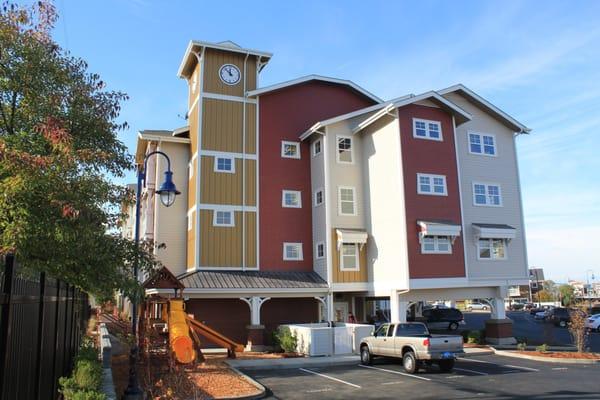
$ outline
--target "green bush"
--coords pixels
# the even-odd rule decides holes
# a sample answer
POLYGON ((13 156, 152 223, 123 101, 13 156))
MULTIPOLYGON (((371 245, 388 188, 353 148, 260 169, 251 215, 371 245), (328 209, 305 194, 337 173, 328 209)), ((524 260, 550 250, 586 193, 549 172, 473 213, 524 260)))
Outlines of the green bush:
POLYGON ((98 351, 93 345, 93 341, 89 340, 84 340, 75 360, 75 366, 71 377, 61 377, 59 380, 60 390, 65 400, 106 400, 106 395, 100 392, 103 376, 102 367, 98 358, 98 351))
POLYGON ((277 330, 273 332, 273 338, 275 345, 285 352, 295 352, 297 347, 297 338, 292 334, 290 329, 286 326, 280 326, 277 330))
POLYGON ((516 342, 520 344, 522 343, 526 345, 528 344, 528 338, 523 336, 522 336, 514 338, 518 341, 516 342))
POLYGON ((519 342, 517 345, 517 350, 521 351, 525 351, 526 350, 527 344, 523 342, 519 342))
POLYGON ((467 343, 472 344, 480 344, 482 340, 482 336, 481 331, 477 330, 473 330, 468 332, 467 341, 467 343))
POLYGON ((541 352, 547 352, 548 350, 548 346, 547 344, 543 344, 541 345, 536 347, 536 351, 541 352))

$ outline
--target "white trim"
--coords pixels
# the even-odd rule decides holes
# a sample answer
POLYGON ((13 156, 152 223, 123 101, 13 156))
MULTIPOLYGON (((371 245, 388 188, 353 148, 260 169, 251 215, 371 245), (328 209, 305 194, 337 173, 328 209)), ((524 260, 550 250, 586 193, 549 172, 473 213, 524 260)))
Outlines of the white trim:
MULTIPOLYGON (((332 267, 332 259, 333 255, 332 252, 331 207, 330 208, 331 202, 330 195, 331 189, 330 182, 329 169, 330 155, 328 154, 329 140, 325 134, 323 142, 323 153, 324 175, 324 193, 325 215, 325 237, 326 247, 325 245, 326 253, 326 276, 327 282, 330 286, 333 280, 332 275, 333 274, 332 267)), ((328 314, 330 311, 329 308, 333 306, 331 304, 327 304, 326 309, 328 314)), ((327 133, 327 127, 325 127, 325 133, 327 133)), ((334 314, 329 314, 331 316, 334 314)))
POLYGON ((411 290, 422 289, 452 288, 465 287, 469 287, 469 280, 465 277, 461 277, 459 278, 415 278, 409 279, 409 286, 411 290))
POLYGON ((372 290, 372 284, 369 282, 351 282, 349 283, 332 283, 331 288, 333 292, 356 292, 367 291, 372 290))
POLYGON ((322 188, 317 188, 314 194, 313 199, 313 203, 314 207, 318 207, 323 205, 325 201, 324 193, 324 189, 322 188), (319 204, 317 201, 317 194, 320 193, 321 193, 321 201, 319 204))
POLYGON ((145 131, 138 131, 138 139, 148 141, 164 142, 179 143, 186 144, 190 144, 191 142, 189 138, 183 138, 175 136, 169 135, 164 135, 166 136, 156 134, 148 133, 142 133, 145 131))
POLYGON ((213 210, 213 226, 216 227, 234 227, 235 225, 235 212, 232 210, 213 210), (217 217, 218 213, 228 213, 230 217, 230 223, 219 223, 217 217))
POLYGON ((244 97, 228 95, 216 93, 205 92, 203 95, 204 98, 231 101, 245 103, 256 104, 258 100, 254 99, 249 99, 244 97))
POLYGON ((223 156, 215 156, 214 159, 214 172, 220 173, 224 173, 235 174, 236 171, 235 166, 235 158, 231 157, 223 156), (231 161, 231 169, 229 170, 223 169, 219 169, 218 166, 218 160, 227 160, 231 161))
POLYGON ((508 258, 508 243, 507 239, 482 238, 476 240, 477 258, 478 261, 506 261, 508 258), (480 255, 480 241, 488 241, 490 244, 490 258, 482 258, 480 255), (494 241, 501 241, 503 245, 504 251, 504 257, 498 258, 499 257, 494 257, 493 244, 494 241))
POLYGON ((324 259, 326 255, 325 241, 320 241, 315 243, 315 259, 324 259), (323 250, 323 255, 319 256, 319 250, 318 252, 319 246, 322 246, 323 250))
POLYGON ((467 96, 483 105, 502 119, 511 124, 518 129, 516 133, 528 133, 532 130, 527 127, 500 109, 477 94, 462 84, 457 84, 447 88, 437 91, 442 95, 458 91, 464 92, 467 96))
POLYGON ((281 157, 284 158, 297 159, 301 159, 301 153, 300 142, 288 141, 282 140, 281 143, 281 157), (296 152, 296 156, 293 156, 285 155, 285 146, 287 145, 291 145, 295 146, 297 150, 296 152))
POLYGON ((451 237, 447 236, 431 235, 425 235, 420 239, 421 245, 421 254, 452 254, 452 241, 451 237), (439 250, 439 238, 445 238, 448 242, 448 251, 443 251, 439 250), (434 250, 425 250, 425 242, 428 237, 433 239, 434 250))
POLYGON ((200 97, 200 95, 199 95, 197 96, 196 96, 194 100, 188 110, 188 115, 191 111, 196 105, 197 104, 200 97))
POLYGON ((516 228, 491 228, 483 227, 473 224, 473 228, 475 232, 475 239, 504 239, 511 240, 516 237, 516 228))
POLYGON ((301 191, 295 190, 288 190, 284 189, 283 191, 282 189, 282 207, 285 208, 302 208, 302 200, 301 191), (297 196, 298 204, 296 205, 290 205, 286 204, 286 194, 292 194, 297 196))
MULTIPOLYGON (((344 186, 338 186, 338 215, 343 216, 356 216, 357 214, 357 210, 356 191, 354 187, 344 186), (352 197, 353 213, 346 213, 342 212, 342 204, 341 193, 342 189, 347 190, 351 190, 352 192, 352 197)), ((349 202, 346 199, 345 202, 349 202)))
POLYGON ((352 130, 352 134, 355 134, 364 129, 376 121, 384 115, 388 114, 394 118, 398 118, 397 113, 391 114, 392 110, 396 110, 393 104, 389 103, 383 108, 361 122, 354 128, 352 130))
POLYGON ((339 268, 341 272, 348 271, 360 271, 360 251, 358 243, 342 243, 338 251, 340 263, 339 264, 339 268), (354 256, 355 262, 356 267, 346 268, 344 265, 344 257, 343 250, 344 246, 353 246, 355 252, 354 256))
POLYGON ((291 86, 314 80, 345 85, 349 86, 360 93, 380 104, 383 100, 359 86, 352 81, 318 75, 314 74, 268 86, 247 92, 247 96, 257 96, 268 92, 285 88, 291 86))
POLYGON ((443 142, 443 137, 442 126, 441 121, 430 120, 419 118, 412 118, 413 139, 414 138, 427 140, 438 141, 443 142), (416 122, 421 122, 426 124, 426 136, 418 136, 416 133, 416 122), (438 126, 439 132, 439 138, 431 137, 430 135, 429 124, 434 124, 438 126))
POLYGON ((286 261, 303 261, 303 246, 301 242, 284 242, 283 245, 283 260, 286 261), (298 249, 298 258, 291 258, 287 257, 286 250, 287 245, 288 246, 296 246, 298 249))
POLYGON ((524 262, 525 273, 528 278, 529 274, 528 267, 529 265, 528 260, 527 245, 526 240, 527 242, 526 230, 524 218, 523 203, 523 198, 521 188, 521 182, 520 177, 518 156, 516 146, 516 140, 513 135, 513 149, 515 157, 515 161, 517 176, 517 187, 519 195, 519 202, 520 218, 522 235, 524 256, 525 264, 524 262))
POLYGON ((225 157, 239 158, 241 159, 243 158, 248 159, 255 160, 257 159, 257 155, 253 154, 248 154, 233 152, 228 152, 209 150, 200 150, 201 156, 225 157))
POLYGON ((340 164, 349 164, 351 165, 355 163, 355 156, 354 145, 355 143, 352 136, 348 135, 341 134, 337 134, 336 137, 336 146, 335 150, 336 154, 336 162, 340 164), (339 143, 340 139, 349 139, 350 141, 350 155, 351 161, 344 161, 340 160, 340 156, 339 143))
POLYGON ((500 183, 485 182, 477 181, 472 181, 472 196, 473 206, 482 207, 503 207, 502 191, 500 183), (475 185, 483 185, 485 188, 485 192, 486 204, 480 204, 476 202, 475 185), (496 186, 498 189, 499 200, 499 204, 489 204, 489 196, 488 187, 490 186, 496 186))
POLYGON ((227 211, 229 210, 242 212, 243 208, 248 212, 256 212, 257 208, 254 206, 248 206, 236 205, 220 204, 202 203, 198 203, 197 206, 199 210, 214 210, 227 211))
MULTIPOLYGON (((195 57, 197 57, 199 70, 198 83, 199 87, 198 96, 199 97, 197 111, 198 115, 197 138, 197 151, 201 151, 202 145, 203 109, 202 101, 204 90, 204 74, 205 48, 202 48, 200 55, 194 53, 195 57)), ((199 268, 201 261, 201 244, 200 231, 201 227, 200 218, 200 212, 196 212, 194 251, 194 264, 195 268, 199 268)), ((201 198, 201 162, 196 161, 195 204, 198 211, 201 198)), ((191 41, 190 43, 190 52, 191 50, 191 41)), ((193 134, 190 131, 190 136, 193 134)))
MULTIPOLYGON (((461 226, 465 227, 465 217, 463 199, 463 193, 462 182, 461 178, 462 172, 460 164, 459 149, 457 137, 456 125, 454 116, 452 116, 453 137, 454 139, 455 154, 457 170, 458 188, 460 209, 461 213, 461 226)), ((467 248, 464 237, 460 237, 463 245, 463 251, 465 270, 465 274, 468 279, 469 276, 469 269, 467 252, 467 248)))
MULTIPOLYGON (((260 147, 259 122, 259 99, 258 97, 255 109, 256 115, 255 139, 256 147, 256 161, 255 165, 256 177, 256 184, 255 193, 256 203, 257 207, 255 220, 256 228, 256 265, 257 269, 260 269, 260 214, 259 210, 260 204, 260 168, 259 151, 260 147)), ((256 82, 258 85, 259 75, 259 67, 256 70, 256 82)), ((260 57, 259 60, 260 63, 260 57)))
POLYGON ((311 146, 312 150, 312 157, 316 157, 323 152, 323 142, 321 138, 319 138, 313 142, 311 146), (316 148, 317 142, 319 145, 319 150, 317 153, 316 148))
MULTIPOLYGON (((253 294, 258 295, 263 294, 267 294, 272 297, 314 297, 328 292, 330 288, 232 288, 223 289, 193 288, 184 288, 184 297, 197 298, 232 298, 239 299, 240 295, 245 294, 253 294)), ((154 294, 161 294, 169 297, 174 295, 173 289, 160 289, 155 288, 148 289, 144 292, 149 295, 154 294)), ((241 271, 241 268, 216 267, 211 269, 202 267, 196 271, 200 271, 219 270, 224 271, 241 271)))
POLYGON ((467 147, 469 154, 478 156, 497 157, 498 155, 498 143, 496 139, 496 135, 492 133, 484 133, 476 131, 471 131, 469 130, 466 132, 467 136, 467 147), (493 138, 494 143, 493 148, 494 146, 494 154, 489 154, 485 153, 483 139, 484 136, 488 136, 493 138), (480 140, 480 144, 482 152, 480 153, 474 152, 471 150, 470 135, 475 135, 479 136, 480 140))
POLYGON ((422 173, 417 173, 417 194, 423 195, 440 196, 448 196, 446 176, 445 175, 441 175, 422 173), (434 186, 435 186, 433 182, 434 178, 439 178, 443 179, 444 193, 439 193, 434 191, 434 186), (429 185, 431 188, 431 192, 425 192, 421 190, 420 178, 428 178, 430 182, 429 185))

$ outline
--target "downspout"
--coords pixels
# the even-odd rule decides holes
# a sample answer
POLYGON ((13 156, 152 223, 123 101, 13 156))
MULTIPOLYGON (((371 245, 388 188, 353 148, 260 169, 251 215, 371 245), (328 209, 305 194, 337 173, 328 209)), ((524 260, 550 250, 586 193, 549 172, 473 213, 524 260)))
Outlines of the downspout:
POLYGON ((242 133, 243 133, 242 156, 242 228, 242 271, 246 271, 246 223, 245 219, 246 213, 246 135, 247 131, 246 126, 246 105, 247 69, 247 60, 249 56, 248 51, 244 60, 244 71, 243 96, 244 94, 243 110, 242 133))

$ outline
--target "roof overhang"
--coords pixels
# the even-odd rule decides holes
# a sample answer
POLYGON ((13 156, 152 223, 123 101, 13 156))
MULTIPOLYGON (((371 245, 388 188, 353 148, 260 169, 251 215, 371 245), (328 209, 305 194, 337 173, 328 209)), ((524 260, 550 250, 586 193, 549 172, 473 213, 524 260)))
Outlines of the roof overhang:
POLYGON ((148 142, 166 142, 186 144, 190 144, 191 142, 189 138, 173 136, 173 131, 163 130, 144 130, 138 132, 137 140, 136 153, 136 162, 140 163, 143 159, 146 152, 146 147, 148 142))
POLYGON ((368 236, 367 232, 362 230, 346 229, 336 229, 337 241, 337 246, 338 250, 340 249, 342 244, 345 243, 358 244, 363 245, 367 242, 368 236))
POLYGON ((243 48, 230 41, 215 43, 194 40, 190 40, 187 47, 177 73, 178 77, 183 78, 188 78, 191 74, 193 67, 197 61, 196 54, 199 54, 203 49, 208 48, 257 56, 260 60, 259 71, 265 66, 272 56, 272 53, 251 49, 243 48))
POLYGON ((424 236, 449 236, 453 242, 460 235, 461 231, 461 225, 448 222, 429 221, 420 220, 416 222, 420 229, 419 232, 419 240, 421 241, 424 236))
POLYGON ((531 129, 524 125, 497 107, 462 84, 458 84, 438 91, 441 95, 445 95, 449 93, 457 92, 459 93, 491 115, 518 134, 526 133, 530 133, 531 129))
POLYGON ((481 224, 480 224, 473 223, 473 227, 475 234, 476 238, 487 239, 485 238, 496 239, 505 239, 510 240, 516 238, 516 228, 508 225, 481 224))
POLYGON ((314 80, 324 82, 349 86, 366 97, 377 103, 381 103, 383 100, 353 82, 349 80, 340 79, 313 74, 302 77, 257 89, 247 92, 248 97, 256 96, 285 88, 291 86, 300 84, 314 80))

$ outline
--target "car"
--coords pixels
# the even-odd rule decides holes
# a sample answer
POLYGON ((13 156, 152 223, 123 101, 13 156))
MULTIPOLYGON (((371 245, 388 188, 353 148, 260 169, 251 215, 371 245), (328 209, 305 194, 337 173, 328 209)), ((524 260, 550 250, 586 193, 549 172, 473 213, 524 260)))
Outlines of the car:
POLYGON ((554 308, 554 306, 549 306, 545 305, 547 306, 536 307, 538 308, 533 308, 530 310, 530 314, 534 316, 534 318, 539 319, 541 318, 536 318, 536 315, 540 313, 545 313, 544 317, 545 317, 548 311, 554 308))
POLYGON ((453 370, 456 356, 464 355, 463 340, 461 336, 453 335, 432 335, 425 324, 420 322, 406 322, 402 323, 385 323, 371 335, 362 339, 360 345, 360 360, 363 365, 370 365, 376 356, 380 356, 401 358, 405 371, 412 374, 417 372, 421 366, 437 364, 442 371, 447 372, 453 370))
POLYGON ((546 317, 548 313, 548 311, 546 310, 542 311, 540 311, 535 313, 534 315, 534 319, 539 320, 545 320, 546 317))
POLYGON ((580 313, 584 314, 582 311, 578 310, 569 309, 564 307, 556 307, 550 310, 549 310, 546 316, 545 321, 550 322, 557 326, 566 327, 571 321, 571 313, 580 313))
POLYGON ((474 303, 470 303, 467 307, 467 310, 470 311, 477 310, 481 310, 486 311, 490 309, 490 308, 489 304, 487 304, 479 302, 472 302, 474 303))
POLYGON ((525 305, 521 303, 513 303, 510 307, 510 309, 514 311, 518 311, 523 310, 525 305))
POLYGON ((423 310, 422 317, 420 322, 424 322, 429 329, 446 329, 453 331, 458 329, 459 325, 464 324, 464 317, 461 311, 455 308, 431 308, 423 310))
POLYGON ((596 332, 600 331, 600 312, 599 314, 595 314, 588 317, 585 322, 585 328, 586 328, 592 331, 596 331, 596 332))

